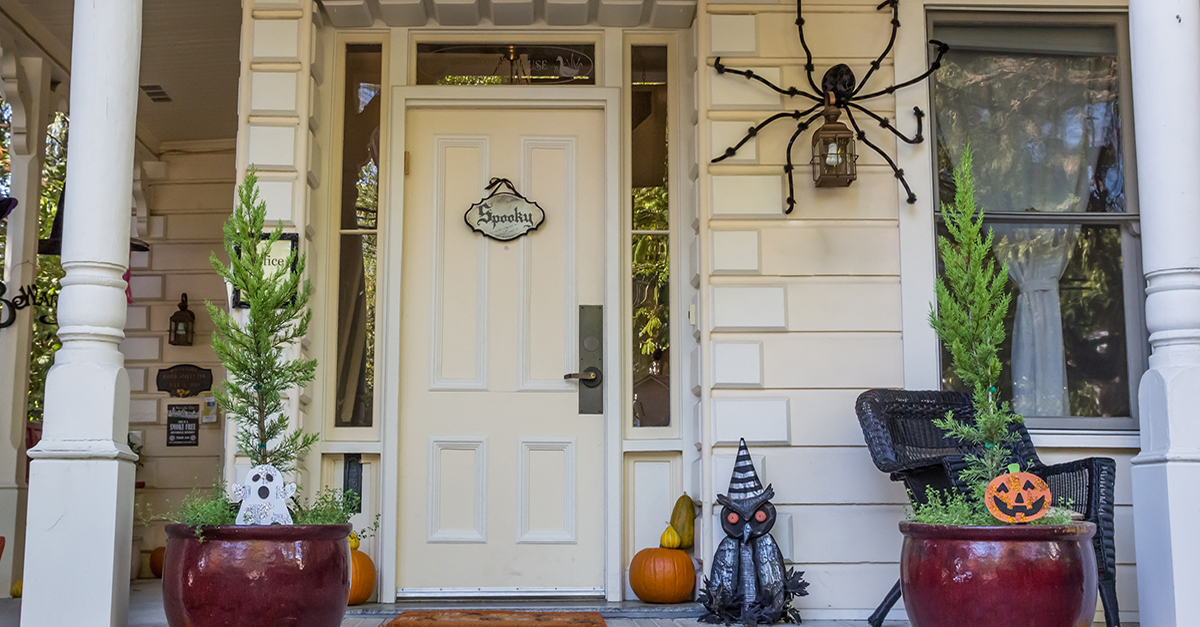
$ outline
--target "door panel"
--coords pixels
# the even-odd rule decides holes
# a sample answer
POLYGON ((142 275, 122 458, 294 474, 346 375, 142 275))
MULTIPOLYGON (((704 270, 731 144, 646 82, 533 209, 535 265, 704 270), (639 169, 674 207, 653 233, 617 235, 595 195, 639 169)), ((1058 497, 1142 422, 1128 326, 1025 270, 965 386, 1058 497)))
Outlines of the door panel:
POLYGON ((406 137, 410 168, 405 187, 401 353, 399 519, 397 585, 406 596, 447 588, 536 594, 549 588, 601 595, 604 581, 604 416, 578 414, 577 383, 561 378, 578 367, 578 305, 603 303, 604 161, 604 114, 602 110, 418 109, 407 112, 406 137), (462 220, 467 208, 487 194, 484 189, 492 177, 506 178, 547 212, 540 228, 517 240, 499 243, 471 230, 462 220))

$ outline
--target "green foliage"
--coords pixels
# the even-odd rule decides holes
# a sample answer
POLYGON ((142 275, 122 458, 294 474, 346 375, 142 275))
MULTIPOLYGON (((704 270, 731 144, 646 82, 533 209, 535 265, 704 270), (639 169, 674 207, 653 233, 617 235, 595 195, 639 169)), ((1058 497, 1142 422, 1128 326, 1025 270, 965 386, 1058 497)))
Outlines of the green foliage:
POLYGON ((202 542, 204 528, 235 524, 237 505, 230 500, 224 482, 217 481, 208 489, 197 489, 184 498, 174 516, 168 517, 158 517, 159 520, 167 519, 173 522, 186 525, 193 530, 202 542))
POLYGON ((972 167, 972 151, 968 144, 954 173, 956 191, 953 204, 943 204, 942 212, 950 238, 939 237, 938 247, 945 269, 936 284, 937 308, 931 308, 929 322, 950 352, 954 372, 972 393, 975 418, 973 424, 958 420, 950 413, 935 422, 937 426, 980 452, 966 456, 968 465, 958 478, 973 489, 970 502, 963 502, 954 497, 932 498, 925 509, 932 508, 948 519, 971 519, 961 509, 966 506, 977 511, 972 515, 987 516, 987 524, 995 524, 983 504, 986 487, 993 478, 1005 473, 1011 453, 1008 445, 1016 438, 1009 425, 1022 421, 999 397, 996 386, 1001 370, 998 350, 1005 337, 1004 319, 1012 300, 1006 289, 1008 270, 1006 263, 1000 269, 989 255, 994 240, 991 231, 984 232, 984 214, 976 205, 972 167))
MULTIPOLYGON (((633 224, 637 231, 663 231, 663 234, 637 234, 633 236, 632 267, 634 297, 633 324, 638 352, 644 356, 651 356, 670 347, 669 298, 670 257, 666 232, 669 228, 669 207, 667 187, 663 186, 633 189, 633 224)), ((635 377, 647 373, 649 360, 635 360, 635 377)))
POLYGON ((930 488, 926 495, 927 500, 926 504, 914 503, 909 518, 923 524, 965 526, 988 526, 997 525, 1001 522, 995 518, 975 499, 968 499, 965 495, 955 492, 944 493, 930 488))
POLYGON ((212 345, 231 379, 216 387, 214 394, 221 407, 238 426, 235 438, 239 453, 250 458, 252 465, 271 464, 283 472, 294 470, 298 462, 319 438, 298 429, 290 430, 281 395, 293 386, 302 387, 314 379, 316 359, 285 359, 284 350, 295 344, 307 334, 311 313, 307 306, 311 288, 310 281, 300 282, 305 270, 305 255, 292 253, 287 263, 271 272, 264 266, 267 253, 283 234, 278 225, 265 242, 259 238, 264 229, 266 205, 259 195, 256 174, 252 169, 237 190, 238 202, 224 228, 224 245, 231 262, 226 266, 212 253, 210 260, 213 268, 240 293, 241 299, 250 305, 244 326, 228 312, 205 302, 216 329, 212 345))
MULTIPOLYGON (((56 334, 58 329, 55 313, 60 280, 63 274, 59 256, 37 256, 34 285, 36 293, 33 315, 33 333, 30 358, 27 416, 30 421, 41 421, 43 416, 45 379, 53 362, 54 353, 62 345, 56 334)), ((46 153, 42 171, 39 204, 39 238, 45 238, 49 235, 56 212, 58 200, 65 185, 67 147, 68 119, 64 113, 57 112, 47 128, 46 153)), ((10 172, 11 107, 0 98, 0 195, 8 195, 10 191, 10 172)), ((6 249, 7 219, 0 221, 0 267, 2 267, 6 249)), ((8 298, 12 298, 22 286, 10 284, 8 298)))
MULTIPOLYGON (((38 296, 35 308, 30 363, 27 413, 31 421, 39 421, 43 418, 45 382, 50 369, 54 363, 54 356, 61 344, 57 335, 58 327, 56 316, 57 299, 61 290, 60 280, 65 274, 61 264, 61 257, 53 255, 38 255, 35 283, 38 296)), ((65 188, 65 182, 69 123, 65 114, 58 111, 48 129, 46 144, 46 157, 42 172, 42 185, 39 209, 39 238, 49 237, 57 210, 57 203, 65 188)))
MULTIPOLYGON (((1005 524, 991 515, 985 507, 981 507, 979 501, 957 492, 946 493, 933 489, 928 489, 926 493, 927 503, 923 504, 916 503, 908 514, 908 518, 922 524, 954 526, 1001 526, 1005 524)), ((1054 507, 1044 516, 1024 524, 1035 525, 1063 525, 1070 524, 1072 520, 1072 502, 1066 502, 1054 507)))
POLYGON ((358 513, 361 500, 359 495, 353 491, 345 492, 325 486, 319 491, 311 502, 306 499, 296 498, 292 513, 294 525, 342 525, 348 523, 351 517, 358 513))

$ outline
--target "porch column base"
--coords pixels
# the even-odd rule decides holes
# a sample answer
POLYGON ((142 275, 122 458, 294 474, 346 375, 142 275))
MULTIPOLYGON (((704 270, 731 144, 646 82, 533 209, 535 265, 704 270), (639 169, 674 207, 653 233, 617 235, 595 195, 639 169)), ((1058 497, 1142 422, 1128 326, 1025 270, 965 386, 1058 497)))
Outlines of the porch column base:
POLYGON ((29 497, 27 527, 36 540, 26 546, 25 580, 41 584, 27 586, 23 597, 21 625, 70 625, 74 627, 124 625, 128 614, 132 520, 135 464, 127 459, 35 459, 31 468, 31 485, 35 486, 29 497))
POLYGON ((1143 414, 1142 425, 1143 452, 1132 461, 1132 477, 1134 494, 1135 538, 1138 566, 1139 616, 1141 624, 1149 626, 1185 624, 1200 614, 1200 578, 1200 541, 1195 532, 1200 515, 1200 502, 1195 495, 1196 486, 1200 484, 1200 449, 1176 445, 1200 442, 1200 365, 1153 368, 1142 377, 1138 403, 1143 414))

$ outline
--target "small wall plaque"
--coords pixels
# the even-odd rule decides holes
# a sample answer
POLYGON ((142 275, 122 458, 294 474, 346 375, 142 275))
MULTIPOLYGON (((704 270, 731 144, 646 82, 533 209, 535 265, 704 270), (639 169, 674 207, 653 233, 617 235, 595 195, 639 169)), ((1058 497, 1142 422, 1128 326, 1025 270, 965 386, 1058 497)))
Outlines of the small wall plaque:
POLYGON ((213 381, 212 370, 184 364, 157 371, 156 384, 158 391, 169 393, 171 397, 180 398, 191 397, 212 389, 213 381))
POLYGON ((529 200, 519 193, 508 179, 493 178, 486 189, 491 191, 490 195, 470 207, 464 216, 464 220, 472 230, 499 241, 510 241, 538 229, 545 220, 545 212, 537 203, 529 200), (511 191, 499 191, 502 186, 511 191))
MULTIPOLYGON (((266 273, 268 277, 283 267, 287 266, 290 258, 290 270, 294 273, 296 272, 297 262, 293 254, 297 253, 299 244, 299 233, 282 233, 281 237, 268 251, 263 264, 267 266, 266 273)), ((233 301, 232 308, 250 308, 249 303, 242 300, 240 290, 234 289, 232 295, 233 301)), ((262 242, 261 246, 265 247, 272 234, 264 231, 261 235, 262 242)), ((234 250, 240 257, 240 249, 234 250)))
POLYGON ((183 446, 198 446, 199 425, 200 417, 200 405, 196 404, 167 405, 167 440, 166 445, 170 447, 183 446))

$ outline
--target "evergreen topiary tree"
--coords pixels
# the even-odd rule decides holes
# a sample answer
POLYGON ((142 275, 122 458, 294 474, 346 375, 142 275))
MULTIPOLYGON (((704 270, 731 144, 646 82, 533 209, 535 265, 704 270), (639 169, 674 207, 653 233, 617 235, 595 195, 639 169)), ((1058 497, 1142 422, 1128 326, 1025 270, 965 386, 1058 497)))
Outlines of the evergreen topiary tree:
POLYGON ((282 472, 294 471, 297 462, 317 442, 318 436, 298 429, 289 431, 281 395, 290 388, 303 386, 314 379, 316 359, 286 359, 283 352, 306 335, 311 317, 307 304, 312 285, 307 280, 301 281, 305 267, 305 256, 292 253, 286 264, 272 271, 265 266, 268 251, 283 235, 278 225, 265 242, 261 237, 264 227, 266 204, 259 196, 256 173, 251 169, 237 190, 237 205, 224 227, 224 247, 231 261, 227 267, 213 253, 210 260, 214 270, 240 292, 241 299, 250 305, 245 325, 239 324, 230 313, 205 302, 217 330, 211 344, 230 377, 213 391, 218 403, 238 427, 235 438, 239 453, 250 458, 252 465, 271 464, 282 472))
POLYGON ((1005 338, 1004 318, 1012 301, 1006 290, 1008 275, 1007 263, 999 268, 990 256, 993 240, 991 229, 984 233, 984 212, 976 207, 972 169, 972 151, 968 146, 954 172, 956 191, 953 204, 942 204, 942 213, 949 237, 939 237, 938 248, 944 267, 944 275, 938 278, 936 286, 937 307, 930 310, 929 322, 951 353, 953 370, 972 393, 976 419, 973 424, 957 420, 950 412, 934 424, 952 435, 979 448, 981 452, 967 457, 968 466, 959 477, 962 481, 972 486, 976 503, 985 521, 996 523, 985 511, 983 501, 987 485, 993 478, 1007 472, 1010 454, 1009 444, 1016 438, 1009 425, 1023 420, 1011 411, 1008 403, 999 401, 996 387, 1002 367, 997 351, 1005 338))

